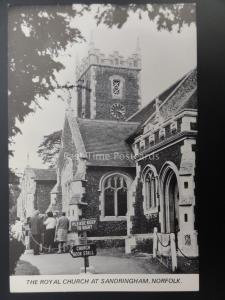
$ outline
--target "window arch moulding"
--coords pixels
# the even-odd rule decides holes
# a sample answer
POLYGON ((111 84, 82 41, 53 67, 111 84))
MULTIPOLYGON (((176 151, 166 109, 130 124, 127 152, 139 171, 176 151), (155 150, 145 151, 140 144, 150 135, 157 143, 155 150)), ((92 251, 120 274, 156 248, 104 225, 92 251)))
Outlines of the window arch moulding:
POLYGON ((143 203, 143 207, 144 213, 146 216, 157 213, 158 212, 159 200, 159 180, 158 175, 156 169, 153 165, 147 165, 144 169, 142 173, 143 190, 142 191, 144 200, 143 203))
POLYGON ((104 175, 101 179, 99 185, 100 197, 99 195, 100 205, 100 221, 118 221, 127 220, 127 213, 129 205, 128 205, 131 197, 130 194, 130 188, 132 181, 129 175, 119 172, 115 172, 113 173, 109 173, 104 175))

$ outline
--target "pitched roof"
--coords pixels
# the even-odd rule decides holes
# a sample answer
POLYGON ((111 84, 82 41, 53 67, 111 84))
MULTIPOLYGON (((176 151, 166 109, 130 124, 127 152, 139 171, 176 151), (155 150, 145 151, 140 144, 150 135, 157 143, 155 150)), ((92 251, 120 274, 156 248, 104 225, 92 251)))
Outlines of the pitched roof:
POLYGON ((171 95, 163 102, 159 108, 162 116, 164 120, 166 120, 177 113, 185 108, 193 108, 197 109, 197 73, 196 69, 188 74, 187 75, 181 83, 171 95), (196 105, 193 107, 194 103, 196 105))
MULTIPOLYGON (((161 102, 159 109, 162 116, 164 120, 168 119, 172 116, 185 109, 197 109, 197 71, 198 70, 194 69, 183 77, 178 81, 170 88, 164 92, 158 97, 161 102)), ((132 134, 127 140, 128 142, 132 142, 135 136, 141 134, 146 122, 147 123, 154 118, 155 114, 155 106, 154 108, 155 101, 151 101, 148 105, 129 118, 128 120, 139 120, 140 124, 135 133, 132 134)))
POLYGON ((158 96, 151 100, 150 102, 137 112, 128 118, 127 121, 138 122, 144 123, 155 111, 155 105, 154 107, 155 102, 154 100, 158 97, 162 104, 164 101, 168 100, 184 82, 195 70, 192 70, 183 76, 182 78, 177 81, 158 96))
POLYGON ((57 180, 56 171, 55 169, 43 169, 31 168, 27 168, 26 171, 31 174, 32 177, 34 177, 34 180, 37 181, 55 181, 57 180))
POLYGON ((82 119, 78 118, 77 120, 79 128, 85 147, 88 159, 89 165, 102 166, 118 166, 125 167, 134 166, 134 162, 132 158, 132 150, 128 144, 126 143, 126 139, 134 132, 135 132, 139 124, 140 123, 134 122, 125 122, 105 120, 98 120, 82 119))
POLYGON ((180 110, 185 109, 197 109, 197 89, 195 89, 193 93, 187 100, 180 108, 180 110))

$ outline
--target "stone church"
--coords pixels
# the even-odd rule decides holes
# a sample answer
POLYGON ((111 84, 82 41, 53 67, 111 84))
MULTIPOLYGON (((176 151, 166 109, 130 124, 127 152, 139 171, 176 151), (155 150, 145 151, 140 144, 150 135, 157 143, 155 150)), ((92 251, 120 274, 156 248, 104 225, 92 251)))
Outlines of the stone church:
POLYGON ((141 108, 141 58, 139 46, 130 57, 125 58, 116 51, 107 57, 94 47, 93 43, 89 47, 88 55, 77 68, 76 72, 77 80, 77 107, 76 114, 69 102, 65 115, 65 119, 62 134, 62 139, 57 168, 57 182, 51 192, 51 202, 48 210, 55 210, 64 211, 71 220, 78 220, 82 218, 97 218, 97 228, 88 234, 90 238, 122 238, 134 247, 138 239, 152 237, 153 229, 157 228, 161 241, 166 241, 169 233, 174 232, 180 249, 188 256, 198 256, 197 227, 197 203, 195 195, 195 165, 197 122, 197 95, 196 70, 192 70, 145 106, 141 108))

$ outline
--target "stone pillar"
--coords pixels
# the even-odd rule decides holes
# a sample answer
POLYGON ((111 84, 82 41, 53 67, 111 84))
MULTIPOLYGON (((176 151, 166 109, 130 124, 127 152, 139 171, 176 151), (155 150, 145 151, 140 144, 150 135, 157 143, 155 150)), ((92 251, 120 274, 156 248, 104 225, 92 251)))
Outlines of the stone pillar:
POLYGON ((136 246, 136 238, 133 236, 129 235, 125 240, 125 252, 126 254, 130 254, 132 251, 136 246))
POLYGON ((177 255, 176 251, 175 238, 175 234, 173 233, 171 233, 170 236, 171 251, 172 261, 172 270, 174 273, 177 269, 177 255))
MULTIPOLYGON (((181 162, 179 173, 179 182, 180 180, 179 189, 180 198, 179 201, 179 218, 180 230, 178 233, 178 246, 185 255, 190 256, 198 256, 198 252, 197 233, 194 227, 195 217, 194 211, 195 201, 195 193, 194 195, 195 185, 194 179, 195 171, 195 154, 192 150, 192 146, 196 143, 194 139, 189 139, 184 141, 184 144, 181 148, 182 157, 181 162)), ((178 250, 178 255, 181 255, 179 251, 178 250)))
POLYGON ((158 244, 157 235, 157 227, 154 227, 153 240, 153 257, 154 259, 157 255, 157 242, 158 244))
MULTIPOLYGON (((25 234, 25 246, 26 248, 24 253, 27 254, 33 254, 33 249, 31 249, 31 241, 30 230, 31 229, 26 229, 25 234)), ((28 226, 26 227, 28 228, 28 226)))

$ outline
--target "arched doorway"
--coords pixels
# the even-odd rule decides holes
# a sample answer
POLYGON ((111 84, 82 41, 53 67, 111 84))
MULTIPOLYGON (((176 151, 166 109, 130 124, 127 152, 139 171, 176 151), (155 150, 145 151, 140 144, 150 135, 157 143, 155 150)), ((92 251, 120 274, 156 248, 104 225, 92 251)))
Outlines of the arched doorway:
POLYGON ((178 183, 177 176, 174 170, 168 166, 164 169, 164 171, 161 178, 162 179, 161 183, 162 193, 162 203, 161 201, 162 207, 162 233, 175 233, 176 245, 177 243, 177 234, 179 230, 179 187, 178 183))

